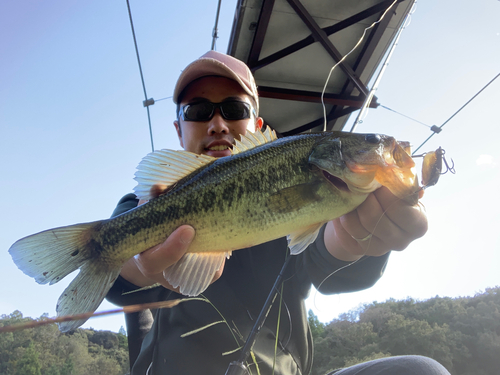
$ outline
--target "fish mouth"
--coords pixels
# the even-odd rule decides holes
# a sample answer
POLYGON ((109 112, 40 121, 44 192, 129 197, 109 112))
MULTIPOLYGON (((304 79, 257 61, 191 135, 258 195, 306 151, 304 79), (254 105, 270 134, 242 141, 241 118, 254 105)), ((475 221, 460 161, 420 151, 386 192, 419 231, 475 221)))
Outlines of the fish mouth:
POLYGON ((397 167, 404 168, 411 168, 415 167, 415 163, 411 156, 411 147, 409 142, 403 141, 395 141, 393 147, 391 154, 394 163, 397 167))
POLYGON ((401 141, 394 141, 392 150, 389 150, 385 155, 386 167, 377 170, 375 178, 378 182, 389 189, 394 195, 412 205, 418 204, 418 199, 422 196, 415 169, 415 163, 411 155, 411 148, 409 142, 401 141))
POLYGON ((325 178, 336 188, 341 191, 348 191, 350 190, 348 186, 342 179, 331 174, 324 170, 322 170, 322 173, 325 178))

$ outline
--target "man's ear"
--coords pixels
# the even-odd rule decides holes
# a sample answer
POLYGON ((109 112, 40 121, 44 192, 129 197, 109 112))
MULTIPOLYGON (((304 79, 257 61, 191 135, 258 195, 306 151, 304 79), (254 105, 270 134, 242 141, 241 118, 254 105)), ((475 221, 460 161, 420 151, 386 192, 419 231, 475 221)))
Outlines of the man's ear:
POLYGON ((258 117, 256 120, 255 126, 256 130, 259 129, 259 130, 263 128, 262 127, 264 123, 263 119, 261 118, 263 117, 258 117))
POLYGON ((181 127, 178 120, 175 120, 174 123, 179 140, 181 147, 184 148, 183 142, 182 135, 181 127))

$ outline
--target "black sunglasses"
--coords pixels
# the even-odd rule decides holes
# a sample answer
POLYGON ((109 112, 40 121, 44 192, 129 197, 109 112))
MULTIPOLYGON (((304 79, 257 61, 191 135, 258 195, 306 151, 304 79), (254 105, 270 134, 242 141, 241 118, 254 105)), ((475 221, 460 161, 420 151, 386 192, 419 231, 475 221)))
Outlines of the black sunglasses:
POLYGON ((215 113, 215 109, 219 108, 222 117, 227 120, 235 121, 250 118, 251 110, 256 115, 255 111, 249 103, 241 101, 237 101, 226 101, 219 103, 214 103, 207 101, 198 102, 187 104, 181 107, 179 113, 179 117, 186 121, 201 122, 210 121, 213 117, 215 113))

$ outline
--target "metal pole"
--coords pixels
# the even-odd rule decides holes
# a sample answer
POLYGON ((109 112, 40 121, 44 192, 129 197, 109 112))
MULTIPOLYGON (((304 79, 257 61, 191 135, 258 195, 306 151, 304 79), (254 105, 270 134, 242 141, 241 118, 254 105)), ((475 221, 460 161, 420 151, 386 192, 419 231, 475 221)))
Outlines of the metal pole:
POLYGON ((219 0, 217 10, 215 23, 212 36, 213 36, 212 44, 211 46, 211 50, 214 50, 215 48, 216 39, 218 38, 218 29, 217 29, 220 11, 221 3, 222 0, 219 0))
POLYGON ((407 25, 406 25, 408 20, 412 13, 412 9, 406 16, 398 32, 394 42, 384 62, 384 64, 379 73, 374 83, 372 88, 369 93, 366 97, 365 101, 356 119, 351 128, 350 132, 354 132, 358 124, 362 122, 362 118, 368 109, 370 103, 378 87, 382 77, 388 65, 394 51, 398 43, 403 31, 407 25))

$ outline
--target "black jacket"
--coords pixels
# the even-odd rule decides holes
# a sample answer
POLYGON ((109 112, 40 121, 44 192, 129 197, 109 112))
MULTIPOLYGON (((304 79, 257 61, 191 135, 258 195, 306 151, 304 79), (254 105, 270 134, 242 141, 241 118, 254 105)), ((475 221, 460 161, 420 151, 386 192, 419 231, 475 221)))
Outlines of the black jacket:
MULTIPOLYGON (((282 267, 287 251, 287 243, 285 237, 250 248, 234 251, 230 259, 226 261, 223 275, 201 295, 170 309, 162 309, 154 312, 154 324, 144 339, 140 353, 132 369, 132 374, 205 374, 224 375, 230 362, 238 359, 243 345, 282 267), (206 326, 208 327, 195 333, 181 337, 185 334, 206 326)), ((321 284, 321 292, 327 294, 356 291, 372 286, 381 276, 389 256, 367 257, 329 276, 335 271, 348 264, 331 256, 326 249, 323 240, 323 227, 317 239, 307 250, 291 259, 287 269, 282 295, 278 295, 253 348, 255 359, 248 362, 253 375, 257 373, 255 366, 259 367, 260 374, 271 374, 274 362, 274 374, 308 374, 311 368, 313 347, 304 302, 312 285, 317 287, 321 284), (276 332, 278 337, 276 354, 275 356, 276 332)), ((106 298, 114 304, 123 305, 152 301, 185 298, 162 287, 123 295, 136 288, 120 277, 106 298)), ((127 320, 127 329, 132 352, 141 339, 141 335, 150 328, 143 314, 127 320), (136 319, 143 320, 142 327, 136 319)), ((134 194, 129 194, 120 201, 113 216, 126 211, 138 205, 134 194)))

